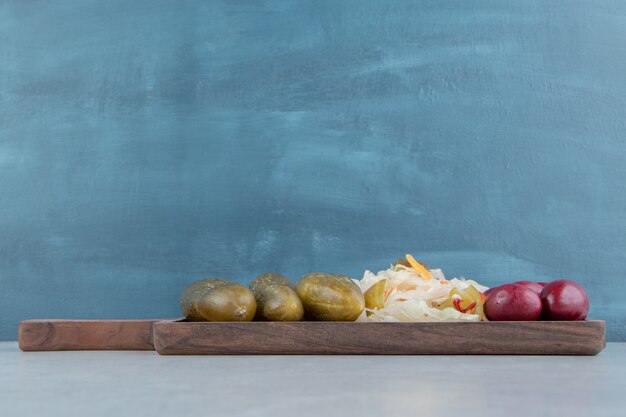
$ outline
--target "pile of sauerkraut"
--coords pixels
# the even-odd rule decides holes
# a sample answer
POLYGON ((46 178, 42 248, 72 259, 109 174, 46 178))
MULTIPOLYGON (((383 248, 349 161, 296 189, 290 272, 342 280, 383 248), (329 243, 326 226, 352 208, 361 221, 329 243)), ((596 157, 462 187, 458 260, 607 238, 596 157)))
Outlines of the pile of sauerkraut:
POLYGON ((370 321, 379 322, 388 321, 403 322, 426 321, 476 321, 485 320, 482 311, 482 293, 489 288, 472 280, 461 278, 446 279, 441 269, 432 269, 428 270, 414 260, 411 256, 407 255, 408 262, 404 265, 398 263, 376 274, 366 270, 361 280, 355 280, 366 296, 366 308, 363 314, 359 317, 358 321, 370 321), (367 306, 368 295, 367 291, 382 280, 387 280, 379 285, 377 294, 378 300, 377 307, 367 306), (480 297, 465 294, 479 294, 480 297), (465 302, 466 308, 460 308, 465 302), (475 304, 469 303, 476 299, 475 304))

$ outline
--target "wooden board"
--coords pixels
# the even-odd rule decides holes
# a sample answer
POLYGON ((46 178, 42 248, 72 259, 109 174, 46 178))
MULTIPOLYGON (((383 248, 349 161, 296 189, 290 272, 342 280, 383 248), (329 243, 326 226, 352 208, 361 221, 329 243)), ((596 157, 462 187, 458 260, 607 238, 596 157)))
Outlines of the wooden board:
POLYGON ((402 355, 439 354, 463 355, 468 354, 491 355, 596 355, 605 348, 605 321, 556 322, 552 321, 524 322, 476 322, 400 323, 326 322, 205 322, 163 321, 154 323, 154 343, 156 351, 161 355, 190 354, 378 354, 402 355))
POLYGON ((159 320, 27 320, 19 323, 18 332, 19 347, 24 351, 92 350, 154 350, 153 341, 153 323, 159 320))

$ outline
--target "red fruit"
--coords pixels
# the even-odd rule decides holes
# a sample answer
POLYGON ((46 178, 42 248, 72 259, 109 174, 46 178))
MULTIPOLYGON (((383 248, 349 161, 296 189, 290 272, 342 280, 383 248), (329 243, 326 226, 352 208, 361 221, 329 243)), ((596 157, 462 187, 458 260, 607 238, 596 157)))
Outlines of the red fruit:
POLYGON ((488 295, 485 302, 485 314, 488 319, 494 321, 533 321, 538 319, 542 311, 542 305, 540 297, 531 289, 525 285, 511 284, 507 284, 494 288, 488 295))
POLYGON ((575 282, 567 280, 556 280, 545 286, 541 294, 542 303, 543 303, 544 318, 551 320, 584 320, 588 314, 589 306, 589 300, 584 288, 575 282))
POLYGON ((522 285, 523 285, 534 291, 537 295, 540 295, 544 287, 544 284, 536 282, 528 281, 518 281, 513 284, 522 285))

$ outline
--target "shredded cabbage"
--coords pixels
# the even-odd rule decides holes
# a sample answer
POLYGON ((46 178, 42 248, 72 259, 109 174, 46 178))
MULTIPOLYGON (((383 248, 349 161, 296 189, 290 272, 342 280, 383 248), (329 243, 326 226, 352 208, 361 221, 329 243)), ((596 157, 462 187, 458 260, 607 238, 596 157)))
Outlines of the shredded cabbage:
POLYGON ((368 309, 359 317, 358 321, 373 321, 377 322, 386 321, 404 322, 421 321, 479 321, 480 317, 475 314, 462 313, 454 308, 436 308, 450 296, 450 292, 454 287, 462 291, 473 285, 480 293, 485 291, 489 288, 479 284, 475 281, 462 278, 446 279, 441 269, 433 269, 429 271, 433 278, 428 280, 421 276, 415 269, 401 265, 395 265, 376 274, 366 270, 363 277, 360 281, 355 280, 364 293, 375 284, 381 280, 386 279, 383 304, 385 308, 379 309, 368 309))

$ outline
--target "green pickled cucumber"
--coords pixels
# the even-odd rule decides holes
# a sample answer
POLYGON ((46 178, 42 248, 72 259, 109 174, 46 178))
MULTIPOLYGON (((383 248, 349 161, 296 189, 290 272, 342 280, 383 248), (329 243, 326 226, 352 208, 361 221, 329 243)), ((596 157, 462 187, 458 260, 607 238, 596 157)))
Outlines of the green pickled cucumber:
POLYGON ((253 292, 255 296, 257 304, 257 310, 255 319, 259 320, 276 321, 299 321, 303 318, 304 311, 302 303, 294 290, 287 286, 283 285, 268 284, 256 286, 253 292))
POLYGON ((251 321, 255 315, 257 306, 253 293, 247 287, 223 279, 211 278, 194 282, 186 288, 180 299, 181 310, 188 321, 251 321))
POLYGON ((346 276, 321 273, 312 273, 303 276, 297 284, 296 288, 296 292, 302 302, 307 319, 325 321, 353 321, 357 319, 363 311, 365 306, 365 301, 361 288, 346 276))

